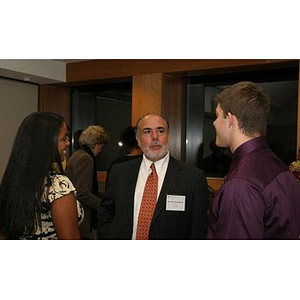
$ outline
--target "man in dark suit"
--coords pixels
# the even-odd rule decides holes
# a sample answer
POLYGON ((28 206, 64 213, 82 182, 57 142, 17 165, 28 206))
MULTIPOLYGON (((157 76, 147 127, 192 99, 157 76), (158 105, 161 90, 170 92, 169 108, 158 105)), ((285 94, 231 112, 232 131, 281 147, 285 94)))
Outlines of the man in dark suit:
POLYGON ((204 239, 207 231, 206 213, 209 207, 207 183, 204 172, 194 167, 180 162, 171 156, 168 151, 169 135, 169 126, 167 121, 158 114, 147 114, 138 120, 136 126, 136 137, 139 145, 143 152, 143 157, 113 166, 108 179, 106 193, 101 203, 99 225, 100 239, 140 239, 139 231, 142 226, 140 220, 142 212, 144 190, 148 176, 151 172, 156 174, 157 179, 156 186, 157 190, 153 211, 150 218, 149 227, 141 229, 147 231, 147 239, 204 239), (154 162, 155 172, 151 166, 154 162))

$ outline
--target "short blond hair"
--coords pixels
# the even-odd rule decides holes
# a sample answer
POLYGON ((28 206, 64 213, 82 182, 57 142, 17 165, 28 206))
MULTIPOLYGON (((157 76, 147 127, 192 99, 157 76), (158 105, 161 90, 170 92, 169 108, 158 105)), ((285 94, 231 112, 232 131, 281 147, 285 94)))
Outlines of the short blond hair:
POLYGON ((90 148, 92 149, 97 145, 102 144, 106 144, 109 142, 109 138, 104 128, 100 126, 93 125, 88 127, 81 133, 81 134, 79 138, 79 142, 81 146, 86 145, 90 148))

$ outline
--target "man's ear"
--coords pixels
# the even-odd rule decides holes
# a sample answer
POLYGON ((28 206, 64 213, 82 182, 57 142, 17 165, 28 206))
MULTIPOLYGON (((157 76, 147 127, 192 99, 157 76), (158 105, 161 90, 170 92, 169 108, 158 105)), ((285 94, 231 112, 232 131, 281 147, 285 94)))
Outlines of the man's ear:
POLYGON ((228 116, 229 126, 237 126, 238 128, 238 121, 236 117, 236 116, 229 112, 228 111, 227 118, 228 116))

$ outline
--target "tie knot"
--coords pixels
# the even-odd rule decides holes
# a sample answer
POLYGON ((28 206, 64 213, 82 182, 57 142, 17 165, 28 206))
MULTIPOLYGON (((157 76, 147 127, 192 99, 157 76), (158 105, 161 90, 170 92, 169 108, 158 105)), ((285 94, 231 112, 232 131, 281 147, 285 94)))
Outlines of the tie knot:
POLYGON ((150 167, 152 171, 152 172, 156 173, 156 170, 155 165, 153 162, 150 167))

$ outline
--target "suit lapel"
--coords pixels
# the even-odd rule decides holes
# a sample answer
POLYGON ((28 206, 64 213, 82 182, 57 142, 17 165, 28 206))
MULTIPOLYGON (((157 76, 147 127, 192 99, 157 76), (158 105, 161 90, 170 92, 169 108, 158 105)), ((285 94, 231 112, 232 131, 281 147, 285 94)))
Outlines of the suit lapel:
POLYGON ((164 180, 160 193, 155 210, 153 217, 152 222, 153 223, 157 217, 161 212, 161 211, 165 210, 166 202, 166 195, 167 193, 171 193, 175 189, 179 182, 181 177, 181 170, 180 166, 176 160, 172 157, 170 157, 170 159, 166 174, 164 180))

